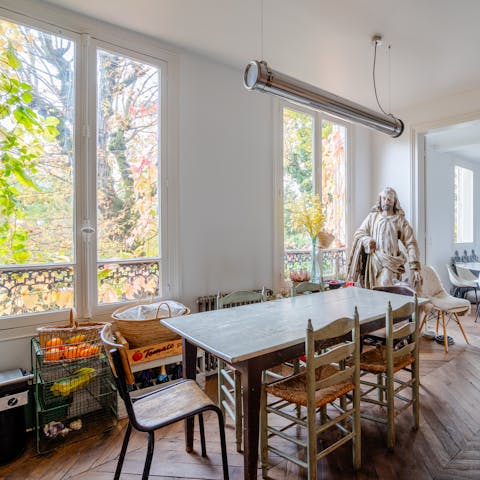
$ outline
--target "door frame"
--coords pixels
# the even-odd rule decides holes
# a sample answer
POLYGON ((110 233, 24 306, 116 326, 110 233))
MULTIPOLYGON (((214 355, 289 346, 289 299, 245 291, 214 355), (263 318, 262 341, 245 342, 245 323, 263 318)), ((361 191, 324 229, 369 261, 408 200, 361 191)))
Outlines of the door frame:
POLYGON ((410 129, 411 165, 412 176, 411 181, 412 215, 412 225, 417 234, 417 240, 419 247, 421 260, 425 264, 427 243, 426 227, 426 160, 425 135, 432 130, 444 128, 471 121, 480 120, 480 111, 475 111, 466 114, 462 114, 434 121, 426 122, 413 125, 410 129))

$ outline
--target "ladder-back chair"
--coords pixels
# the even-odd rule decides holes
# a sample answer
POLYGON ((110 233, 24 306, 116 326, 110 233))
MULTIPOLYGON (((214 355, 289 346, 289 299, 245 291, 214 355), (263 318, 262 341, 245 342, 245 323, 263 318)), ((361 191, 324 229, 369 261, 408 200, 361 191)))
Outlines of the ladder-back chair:
POLYGON ((261 442, 261 461, 263 478, 267 477, 269 468, 268 453, 282 457, 308 470, 308 480, 317 480, 317 464, 319 460, 350 440, 353 442, 353 463, 356 471, 361 465, 360 400, 359 377, 359 358, 360 350, 358 313, 355 309, 354 318, 341 318, 315 331, 309 319, 305 341, 306 359, 306 366, 301 372, 281 380, 262 385, 260 414, 261 442), (340 438, 332 436, 328 446, 319 451, 317 442, 320 435, 327 443, 326 435, 333 429, 339 430, 340 438), (322 348, 322 344, 328 345, 330 350, 320 354, 316 352, 322 348), (299 416, 295 411, 299 405, 306 414, 299 416), (305 441, 299 430, 303 429, 307 435, 305 441), (317 424, 319 410, 321 425, 317 424))
MULTIPOLYGON (((227 413, 231 417, 235 424, 236 444, 237 451, 241 452, 243 422, 241 380, 241 375, 239 371, 228 365, 220 359, 218 359, 218 404, 223 414, 227 413)), ((254 303, 264 302, 266 297, 263 289, 261 292, 251 291, 236 291, 224 296, 217 295, 217 309, 236 307, 254 303)))

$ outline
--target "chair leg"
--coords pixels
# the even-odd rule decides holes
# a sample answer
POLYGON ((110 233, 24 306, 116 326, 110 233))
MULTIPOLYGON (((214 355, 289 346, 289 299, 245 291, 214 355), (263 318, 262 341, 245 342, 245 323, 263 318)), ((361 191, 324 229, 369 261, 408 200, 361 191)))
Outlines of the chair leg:
POLYGON ((437 335, 438 333, 439 325, 441 313, 440 309, 438 312, 437 310, 437 315, 436 330, 437 335))
POLYGON ((444 336, 444 344, 445 352, 448 353, 448 339, 446 327, 445 318, 445 312, 442 311, 441 317, 443 330, 444 336))
POLYGON ((386 374, 387 400, 387 411, 388 421, 387 425, 388 443, 388 449, 393 451, 395 444, 395 421, 394 398, 394 379, 393 372, 386 374))
POLYGON ((454 317, 455 318, 458 325, 464 337, 467 344, 469 344, 469 342, 465 331, 464 330, 463 326, 457 314, 455 312, 454 315, 453 313, 454 317))
POLYGON ((241 380, 241 376, 240 372, 236 370, 234 375, 235 385, 235 390, 234 394, 235 398, 235 424, 236 444, 236 448, 237 452, 242 452, 242 442, 243 416, 242 401, 241 380))
POLYGON ((225 428, 223 415, 220 409, 215 409, 218 419, 220 437, 222 458, 223 476, 224 480, 229 480, 229 475, 228 464, 226 444, 225 432, 225 428))
POLYGON ((118 480, 120 478, 120 474, 122 469, 125 456, 130 437, 132 429, 130 422, 129 422, 126 429, 124 438, 116 469, 114 476, 114 480, 118 480))
POLYGON ((263 383, 262 384, 260 402, 260 447, 261 451, 260 456, 262 472, 262 477, 267 479, 268 471, 268 432, 267 428, 268 426, 267 399, 267 395, 265 387, 263 383))
POLYGON ((219 359, 218 358, 217 362, 218 389, 218 407, 219 407, 221 411, 223 416, 225 416, 225 409, 223 405, 223 391, 222 386, 223 384, 222 369, 225 368, 225 363, 219 359))
POLYGON ((377 388, 378 400, 379 402, 383 402, 384 400, 384 389, 380 387, 384 386, 383 378, 383 374, 377 374, 377 383, 379 386, 378 390, 377 388))
POLYGON ((207 456, 206 449, 205 432, 204 425, 203 413, 199 413, 198 415, 199 425, 201 444, 201 453, 202 457, 206 457, 207 456))
POLYGON ((418 362, 416 361, 411 364, 411 373, 413 385, 412 386, 413 411, 414 421, 414 429, 418 431, 419 425, 419 413, 420 409, 419 400, 419 369, 418 362))
POLYGON ((153 455, 155 438, 154 437, 154 432, 148 432, 149 437, 148 439, 148 443, 147 454, 143 473, 142 478, 142 480, 148 480, 153 455))
POLYGON ((308 480, 317 480, 317 446, 316 423, 316 412, 315 405, 309 403, 307 406, 307 428, 308 430, 307 435, 307 453, 308 475, 308 480))
POLYGON ((353 449, 353 465, 355 470, 359 470, 361 467, 361 428, 360 405, 360 401, 361 393, 360 389, 355 388, 354 392, 353 401, 354 412, 353 425, 354 434, 353 441, 354 442, 353 449))

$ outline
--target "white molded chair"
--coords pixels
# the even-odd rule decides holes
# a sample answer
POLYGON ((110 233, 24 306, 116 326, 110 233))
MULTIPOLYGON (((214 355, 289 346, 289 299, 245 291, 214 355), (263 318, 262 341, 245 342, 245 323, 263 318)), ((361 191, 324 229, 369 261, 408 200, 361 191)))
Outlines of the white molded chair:
MULTIPOLYGON (((420 296, 429 298, 429 304, 425 306, 426 312, 433 310, 437 317, 436 330, 438 334, 439 323, 442 323, 445 350, 448 354, 448 340, 445 317, 453 318, 458 325, 467 343, 469 343, 467 336, 460 321, 459 316, 463 315, 469 311, 471 307, 470 301, 464 299, 455 297, 449 294, 445 289, 438 274, 432 266, 422 265, 422 272, 423 284, 421 288, 420 296)), ((420 326, 420 332, 428 319, 428 313, 426 313, 420 326)))
MULTIPOLYGON (((448 270, 449 279, 452 284, 454 288, 454 296, 464 296, 465 293, 470 290, 474 290, 476 302, 478 305, 477 290, 479 286, 478 282, 478 278, 473 277, 469 279, 463 278, 456 274, 450 264, 446 264, 447 272, 448 270)), ((469 275, 465 272, 469 272, 472 276, 473 275, 468 269, 464 269, 463 275, 469 275)), ((456 267, 458 272, 461 267, 456 267)))

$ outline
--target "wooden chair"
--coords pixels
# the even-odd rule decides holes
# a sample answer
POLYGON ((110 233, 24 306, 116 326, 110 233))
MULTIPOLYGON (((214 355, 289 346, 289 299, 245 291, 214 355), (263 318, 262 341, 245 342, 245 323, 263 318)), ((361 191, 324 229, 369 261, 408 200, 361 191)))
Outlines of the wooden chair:
POLYGON ((219 408, 212 402, 195 381, 185 379, 131 399, 129 392, 129 385, 133 384, 133 376, 127 356, 125 346, 115 342, 111 324, 107 324, 101 331, 101 338, 115 379, 119 394, 125 405, 129 420, 115 472, 114 478, 119 480, 132 429, 148 433, 148 448, 142 478, 143 480, 148 479, 154 448, 154 434, 155 430, 190 417, 198 415, 200 432, 202 457, 206 457, 206 447, 203 416, 203 412, 211 410, 217 414, 219 427, 223 468, 223 478, 229 480, 227 457, 223 415, 219 408))
POLYGON ((353 440, 353 462, 355 470, 361 467, 361 458, 359 366, 360 345, 358 312, 356 310, 353 318, 341 318, 314 332, 311 320, 308 321, 305 344, 306 356, 306 368, 299 373, 282 380, 262 385, 260 414, 262 475, 266 479, 268 468, 268 451, 308 470, 308 480, 315 480, 317 476, 317 461, 348 441, 353 440), (341 437, 319 452, 317 442, 319 436, 323 436, 335 427, 340 431, 341 437), (316 354, 323 343, 332 347, 326 353, 316 354), (299 418, 294 411, 298 405, 307 413, 299 418), (294 456, 287 443, 292 443, 298 455, 294 456), (306 430, 306 440, 300 435, 299 428, 306 430), (317 425, 317 411, 320 411, 321 426, 317 425), (270 441, 275 437, 280 440, 274 444, 270 441), (300 457, 306 450, 306 461, 300 457), (347 399, 347 394, 353 392, 353 396, 347 399), (286 450, 281 450, 281 445, 286 446, 286 450), (287 424, 278 426, 279 421, 287 424), (354 359, 347 364, 348 359, 354 359))
POLYGON ((387 418, 377 414, 373 415, 362 412, 362 417, 371 420, 387 424, 388 440, 388 448, 393 450, 395 443, 395 416, 411 406, 413 407, 414 428, 418 430, 419 422, 419 369, 418 362, 419 358, 418 341, 418 303, 416 295, 413 301, 393 311, 389 302, 385 321, 387 337, 385 345, 375 347, 360 354, 360 369, 362 373, 360 384, 369 387, 362 392, 361 400, 370 403, 382 406, 387 408, 387 418), (410 342, 400 348, 394 348, 395 339, 410 337, 410 342), (400 379, 395 375, 402 370, 407 370, 411 377, 407 380, 400 379), (394 326, 395 319, 411 318, 409 322, 396 328, 394 326), (411 388, 411 399, 400 394, 406 388, 411 388), (394 402, 396 398, 404 404, 396 410, 394 402), (368 396, 375 391, 378 395, 377 399, 368 396), (376 376, 376 383, 371 377, 367 377, 368 373, 376 376))
MULTIPOLYGON (((439 276, 432 266, 422 265, 423 284, 420 295, 429 298, 429 303, 425 308, 433 311, 437 315, 436 330, 437 334, 438 332, 440 321, 443 329, 444 348, 448 354, 448 340, 445 317, 453 318, 458 325, 464 337, 467 344, 469 343, 466 333, 460 320, 459 316, 463 315, 469 311, 471 307, 470 301, 465 299, 455 297, 447 293, 443 286, 439 276)), ((427 321, 428 315, 425 315, 420 326, 420 332, 427 321)))
POLYGON ((300 283, 295 286, 293 286, 291 292, 293 297, 294 296, 306 293, 314 293, 319 292, 324 290, 322 284, 315 283, 311 282, 304 282, 300 283))
MULTIPOLYGON (((241 373, 218 358, 218 404, 223 414, 227 413, 235 423, 236 441, 237 452, 241 452, 243 422, 241 384, 241 373)), ((260 292, 250 291, 236 291, 222 297, 217 295, 217 309, 228 308, 249 304, 262 302, 266 300, 264 291, 260 292)))
MULTIPOLYGON (((362 351, 364 343, 377 344, 386 345, 386 331, 385 327, 365 335, 361 337, 362 345, 362 351)), ((387 286, 377 286, 373 288, 373 290, 399 294, 412 297, 415 295, 415 291, 409 287, 405 285, 391 285, 387 286)), ((397 319, 398 323, 404 321, 405 323, 409 319, 397 319)), ((396 343, 403 341, 405 339, 398 339, 396 343)))

